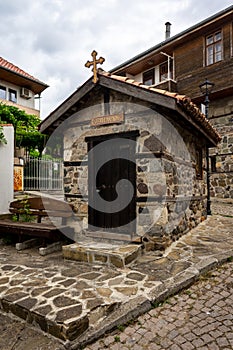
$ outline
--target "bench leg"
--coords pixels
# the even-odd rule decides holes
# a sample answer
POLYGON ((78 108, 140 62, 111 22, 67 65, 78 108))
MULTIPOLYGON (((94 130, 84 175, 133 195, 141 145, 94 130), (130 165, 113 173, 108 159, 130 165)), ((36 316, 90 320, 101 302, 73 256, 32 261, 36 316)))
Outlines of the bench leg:
POLYGON ((30 248, 40 245, 40 240, 36 238, 35 239, 31 239, 23 242, 21 243, 17 243, 16 246, 16 250, 21 251, 19 250, 24 250, 30 248))
POLYGON ((62 242, 56 242, 54 243, 53 243, 47 246, 48 247, 43 247, 39 248, 39 254, 43 256, 50 254, 54 252, 61 251, 62 249, 62 242))

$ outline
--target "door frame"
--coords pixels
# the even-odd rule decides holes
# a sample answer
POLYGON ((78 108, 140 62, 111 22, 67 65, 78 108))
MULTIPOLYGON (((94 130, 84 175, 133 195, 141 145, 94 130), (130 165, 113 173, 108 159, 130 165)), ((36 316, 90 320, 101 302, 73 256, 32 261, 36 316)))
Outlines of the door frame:
MULTIPOLYGON (((135 218, 129 223, 130 227, 130 232, 121 233, 117 232, 114 233, 114 228, 105 229, 100 227, 97 232, 90 223, 91 220, 89 218, 94 215, 94 211, 88 204, 88 233, 87 235, 96 237, 107 238, 112 238, 118 240, 124 239, 125 240, 131 240, 136 234, 136 182, 136 146, 134 152, 133 160, 135 164, 135 168, 133 174, 133 179, 134 193, 135 193, 131 207, 132 212, 131 216, 135 218)), ((140 134, 138 129, 133 131, 121 132, 119 133, 105 134, 94 136, 89 136, 85 138, 85 142, 87 142, 88 146, 88 152, 94 147, 93 143, 109 140, 116 138, 126 138, 135 141, 140 134)), ((90 159, 93 157, 88 156, 88 203, 91 198, 96 186, 96 175, 94 171, 90 171, 95 167, 94 163, 94 159, 90 159)))

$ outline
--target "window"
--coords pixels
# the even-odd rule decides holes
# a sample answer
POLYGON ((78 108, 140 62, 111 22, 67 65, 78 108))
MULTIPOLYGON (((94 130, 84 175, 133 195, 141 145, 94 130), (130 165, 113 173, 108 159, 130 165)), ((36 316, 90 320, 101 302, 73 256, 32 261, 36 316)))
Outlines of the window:
POLYGON ((17 92, 15 90, 11 89, 9 89, 9 101, 16 103, 17 101, 17 92))
POLYGON ((154 80, 155 74, 154 69, 151 69, 143 73, 143 84, 146 85, 153 85, 155 82, 155 78, 154 80))
POLYGON ((169 61, 163 62, 165 63, 160 64, 159 68, 160 76, 160 82, 164 81, 168 79, 173 79, 173 59, 171 58, 170 57, 169 61), (168 64, 169 66, 169 72, 168 69, 168 64))
POLYGON ((216 155, 214 155, 210 157, 211 165, 211 172, 216 172, 217 171, 216 162, 216 155))
POLYGON ((6 87, 2 86, 0 86, 0 99, 6 99, 6 87))
POLYGON ((199 147, 196 151, 196 175, 197 179, 202 179, 203 175, 203 166, 202 162, 203 164, 202 149, 200 148, 199 147))
POLYGON ((214 63, 218 62, 222 60, 222 35, 221 31, 219 31, 206 37, 206 65, 210 65, 214 63))

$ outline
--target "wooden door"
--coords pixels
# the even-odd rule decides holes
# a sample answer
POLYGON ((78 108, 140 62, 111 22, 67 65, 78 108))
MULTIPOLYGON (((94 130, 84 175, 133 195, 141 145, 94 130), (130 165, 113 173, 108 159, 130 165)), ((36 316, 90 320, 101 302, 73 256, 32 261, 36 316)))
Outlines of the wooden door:
POLYGON ((136 203, 136 175, 135 152, 135 134, 123 134, 111 135, 93 138, 89 138, 88 145, 89 152, 88 155, 88 188, 89 206, 88 215, 89 229, 118 233, 131 234, 135 233, 136 203))

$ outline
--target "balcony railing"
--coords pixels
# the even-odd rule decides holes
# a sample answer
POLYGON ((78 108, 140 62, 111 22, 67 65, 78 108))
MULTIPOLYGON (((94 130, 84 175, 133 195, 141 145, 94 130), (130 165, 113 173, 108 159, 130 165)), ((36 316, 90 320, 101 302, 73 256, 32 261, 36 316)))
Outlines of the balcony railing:
POLYGON ((160 89, 165 90, 172 92, 177 92, 177 83, 176 81, 171 79, 167 79, 167 80, 154 84, 153 87, 160 89))

